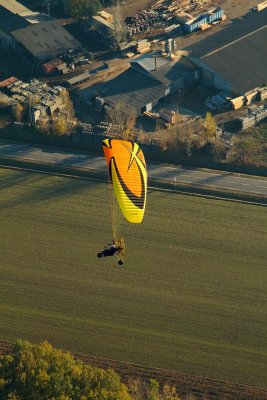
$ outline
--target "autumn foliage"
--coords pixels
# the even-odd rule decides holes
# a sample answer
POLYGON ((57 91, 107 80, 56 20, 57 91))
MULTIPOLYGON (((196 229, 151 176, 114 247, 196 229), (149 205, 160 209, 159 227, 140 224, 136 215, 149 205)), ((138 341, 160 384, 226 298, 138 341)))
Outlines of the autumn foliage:
POLYGON ((25 400, 84 400, 88 399, 95 400, 130 400, 127 388, 121 381, 119 375, 112 370, 106 370, 93 367, 75 359, 70 353, 65 353, 60 350, 55 349, 46 341, 40 344, 34 345, 27 342, 18 341, 15 345, 11 354, 0 356, 0 399, 25 400))

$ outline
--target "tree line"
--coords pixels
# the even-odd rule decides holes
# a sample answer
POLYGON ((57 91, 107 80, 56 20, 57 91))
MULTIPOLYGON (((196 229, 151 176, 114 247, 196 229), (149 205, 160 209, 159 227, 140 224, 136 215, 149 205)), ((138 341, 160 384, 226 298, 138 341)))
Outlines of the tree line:
POLYGON ((134 379, 128 382, 128 384, 123 384, 119 375, 111 369, 106 370, 94 367, 74 358, 70 353, 59 350, 55 348, 46 341, 39 344, 32 344, 28 342, 19 340, 15 344, 11 353, 0 355, 0 398, 7 400, 181 400, 174 386, 164 385, 161 387, 155 379, 151 379, 146 383, 134 379))
POLYGON ((68 1, 64 2, 65 12, 70 16, 76 19, 90 17, 97 14, 102 8, 115 6, 118 2, 118 0, 66 0, 68 1))
MULTIPOLYGON (((177 123, 167 129, 157 126, 155 132, 143 133, 137 137, 135 128, 136 124, 136 113, 132 106, 119 100, 111 107, 107 110, 107 118, 111 122, 118 138, 126 140, 137 140, 141 143, 151 143, 155 137, 162 151, 181 158, 182 162, 189 162, 200 158, 223 164, 231 164, 258 167, 266 167, 267 163, 267 124, 252 128, 246 132, 236 133, 231 140, 231 145, 221 140, 218 133, 218 127, 213 116, 208 111, 204 118, 199 118, 192 120, 184 121, 181 116, 177 123)), ((50 134, 58 136, 70 134, 73 127, 70 122, 76 121, 73 106, 68 92, 63 92, 62 95, 65 106, 64 112, 55 115, 47 119, 40 119, 36 125, 36 129, 41 133, 45 135, 50 134)), ((23 107, 17 103, 13 110, 13 115, 16 121, 20 121, 28 115, 28 108, 23 107)))
MULTIPOLYGON (((199 159, 204 159, 208 162, 209 160, 216 163, 225 164, 230 164, 261 168, 267 166, 267 125, 262 125, 251 129, 245 132, 238 132, 232 135, 230 144, 222 140, 215 120, 211 113, 207 112, 205 117, 196 119, 192 121, 181 121, 167 129, 157 129, 154 135, 158 140, 162 151, 166 151, 173 156, 177 156, 177 159, 181 158, 181 160, 189 162, 199 159)), ((154 137, 149 134, 144 134, 143 140, 148 140, 149 137, 154 137)))

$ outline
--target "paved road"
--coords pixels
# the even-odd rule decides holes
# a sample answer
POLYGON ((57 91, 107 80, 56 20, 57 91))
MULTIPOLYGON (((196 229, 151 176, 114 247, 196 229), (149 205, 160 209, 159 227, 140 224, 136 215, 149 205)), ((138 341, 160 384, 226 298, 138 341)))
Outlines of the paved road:
MULTIPOLYGON (((228 189, 250 193, 255 193, 267 196, 267 178, 263 178, 247 176, 240 177, 228 172, 209 171, 197 169, 188 169, 184 167, 169 165, 158 165, 148 164, 148 175, 149 179, 164 179, 174 184, 179 182, 200 185, 208 186, 219 189, 228 189)), ((14 144, 0 143, 0 156, 4 157, 48 163, 60 165, 77 167, 86 170, 95 170, 99 172, 106 172, 106 167, 104 158, 91 155, 88 155, 65 151, 46 148, 40 148, 24 144, 14 144)))

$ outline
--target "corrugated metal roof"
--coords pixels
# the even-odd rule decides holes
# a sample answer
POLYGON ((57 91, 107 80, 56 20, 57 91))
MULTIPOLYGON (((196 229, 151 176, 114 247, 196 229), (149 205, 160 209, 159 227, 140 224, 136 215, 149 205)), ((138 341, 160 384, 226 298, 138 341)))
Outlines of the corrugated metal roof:
POLYGON ((6 87, 11 84, 16 82, 17 81, 19 80, 15 77, 10 77, 0 82, 0 88, 2 88, 6 87))
POLYGON ((89 78, 92 77, 92 76, 89 71, 87 71, 83 73, 73 77, 66 81, 69 85, 73 85, 83 81, 87 79, 91 79, 89 78))
POLYGON ((23 28, 31 24, 24 18, 18 15, 11 15, 10 17, 3 19, 5 20, 0 21, 0 30, 5 31, 3 32, 9 33, 16 30, 23 28))
POLYGON ((101 15, 95 15, 97 16, 93 16, 91 19, 92 22, 96 21, 106 26, 112 30, 114 30, 114 25, 105 19, 100 16, 101 15))
POLYGON ((150 52, 152 53, 145 54, 139 57, 130 63, 134 66, 138 65, 148 72, 155 70, 155 64, 159 70, 162 66, 163 66, 169 63, 171 61, 167 58, 162 56, 155 52, 150 52))
POLYGON ((237 42, 219 51, 210 54, 201 58, 203 61, 209 65, 225 79, 233 84, 234 88, 241 93, 248 91, 256 87, 265 85, 267 81, 267 26, 261 31, 257 32, 250 36, 249 40, 245 39, 237 42))
POLYGON ((54 58, 60 54, 66 52, 67 50, 76 48, 81 46, 79 42, 67 31, 55 21, 53 20, 51 21, 41 22, 38 24, 31 25, 25 28, 14 31, 12 34, 19 43, 23 46, 35 57, 41 60, 54 58))
POLYGON ((141 108, 150 103, 163 97, 165 92, 165 85, 164 85, 152 78, 132 68, 130 68, 112 80, 102 84, 98 88, 101 97, 105 99, 108 104, 114 104, 119 100, 131 105, 135 109, 137 113, 140 113, 141 108))
POLYGON ((143 56, 130 63, 133 67, 141 71, 148 73, 153 77, 162 83, 167 85, 171 82, 175 81, 182 77, 187 73, 192 71, 196 69, 195 65, 184 57, 182 57, 178 60, 173 60, 168 57, 160 56, 153 52, 143 56))
POLYGON ((14 14, 22 15, 26 15, 32 12, 31 11, 26 7, 20 3, 14 0, 0 0, 0 5, 14 14))
POLYGON ((7 19, 11 17, 12 17, 13 14, 11 12, 0 5, 0 23, 3 22, 7 19))
POLYGON ((40 23, 40 22, 52 20, 53 18, 46 14, 37 12, 32 12, 29 14, 24 16, 24 17, 29 23, 34 24, 40 23))
POLYGON ((196 69, 195 65, 190 61, 184 57, 182 57, 178 60, 175 60, 171 61, 167 64, 166 64, 162 67, 150 72, 152 76, 153 76, 161 82, 165 84, 168 84, 175 81, 196 69))
POLYGON ((200 58, 201 61, 209 66, 226 80, 231 83, 236 90, 243 93, 256 87, 266 84, 267 80, 267 9, 260 12, 254 12, 241 20, 231 24, 218 32, 186 48, 189 51, 192 58, 200 58))

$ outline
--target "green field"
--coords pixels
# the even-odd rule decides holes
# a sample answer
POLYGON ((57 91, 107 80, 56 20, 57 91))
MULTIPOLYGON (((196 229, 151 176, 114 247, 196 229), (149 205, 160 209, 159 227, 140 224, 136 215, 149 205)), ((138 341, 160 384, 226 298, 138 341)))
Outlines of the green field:
POLYGON ((98 260, 95 255, 111 238, 107 184, 26 172, 0 169, 0 217, 1 235, 0 258, 1 266, 0 297, 0 340, 26 339, 32 341, 48 340, 56 346, 75 351, 153 366, 176 369, 180 371, 261 386, 267 386, 267 313, 266 299, 267 289, 266 236, 267 216, 265 207, 188 196, 154 190, 149 192, 147 213, 143 224, 126 231, 128 258, 125 266, 119 267, 113 259, 98 260))

